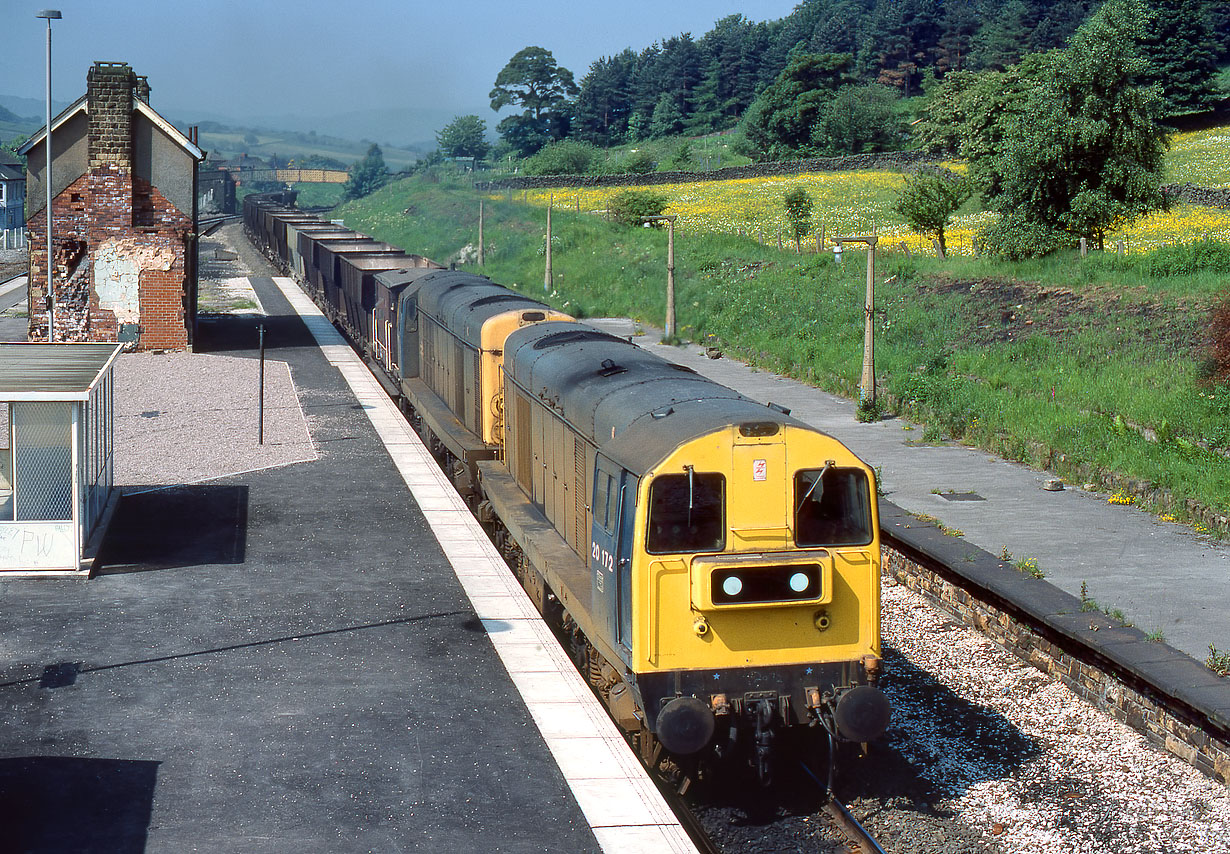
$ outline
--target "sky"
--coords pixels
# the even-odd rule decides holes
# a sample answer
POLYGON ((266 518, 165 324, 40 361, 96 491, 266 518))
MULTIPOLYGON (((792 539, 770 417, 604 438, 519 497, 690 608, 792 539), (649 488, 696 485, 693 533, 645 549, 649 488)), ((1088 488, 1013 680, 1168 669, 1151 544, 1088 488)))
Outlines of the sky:
POLYGON ((84 94, 87 69, 95 60, 128 62, 138 74, 149 76, 152 106, 175 120, 190 122, 227 118, 253 120, 398 110, 424 111, 445 117, 474 112, 494 126, 496 118, 487 96, 499 71, 517 51, 530 44, 548 49, 579 81, 596 58, 630 47, 638 51, 658 40, 687 31, 699 39, 721 17, 739 12, 755 22, 787 16, 799 0, 619 0, 610 3, 587 0, 436 0, 429 2, 298 0, 292 3, 257 0, 43 0, 39 3, 4 0, 5 37, 0 48, 0 94, 45 99, 46 22, 34 16, 41 8, 59 8, 64 18, 52 22, 53 98, 69 102, 84 94))

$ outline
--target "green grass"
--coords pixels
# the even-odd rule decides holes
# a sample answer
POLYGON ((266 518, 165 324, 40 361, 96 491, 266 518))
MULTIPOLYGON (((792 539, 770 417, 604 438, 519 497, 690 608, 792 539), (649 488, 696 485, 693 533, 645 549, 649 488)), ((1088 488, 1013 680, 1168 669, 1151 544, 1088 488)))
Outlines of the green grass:
POLYGON ((325 207, 334 206, 341 203, 344 185, 339 184, 296 183, 292 185, 298 192, 297 203, 298 207, 325 207))
MULTIPOLYGON (((1200 446, 1230 447, 1230 389, 1214 391, 1201 386, 1201 347, 1210 303, 1223 289, 1230 269, 1217 266, 1230 247, 1210 241, 1206 248, 1170 249, 1124 258, 1050 259, 1012 265, 985 259, 885 256, 877 266, 876 367, 881 386, 901 408, 928 424, 928 431, 994 451, 1007 458, 1046 466, 1076 482, 1098 473, 1122 473, 1224 513, 1230 509, 1230 459, 1200 446)), ((728 234, 677 234, 677 316, 682 337, 717 343, 730 355, 848 396, 855 397, 862 361, 864 253, 852 251, 842 267, 826 256, 799 256, 728 234)), ((658 229, 618 228, 593 215, 557 209, 554 214, 554 290, 543 294, 544 210, 516 202, 486 201, 487 276, 579 316, 623 315, 660 325, 664 313, 665 235, 658 229)), ((336 210, 349 226, 439 261, 448 261, 477 237, 478 198, 462 180, 415 176, 336 210)))

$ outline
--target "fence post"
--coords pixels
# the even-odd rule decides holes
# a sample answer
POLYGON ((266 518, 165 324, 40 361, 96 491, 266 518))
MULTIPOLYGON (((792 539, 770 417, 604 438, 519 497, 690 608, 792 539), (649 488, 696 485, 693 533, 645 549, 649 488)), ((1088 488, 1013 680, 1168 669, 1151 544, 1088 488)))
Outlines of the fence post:
POLYGON ((1118 256, 1123 257, 1125 254, 1125 244, 1123 240, 1118 240, 1116 246, 1116 252, 1118 256))
POLYGON ((553 205, 553 193, 549 198, 549 203, 547 211, 546 232, 545 261, 544 292, 550 292, 553 283, 552 262, 552 232, 551 213, 553 205))
POLYGON ((1080 258, 1086 258, 1088 253, 1088 243, 1086 237, 1080 237, 1080 258))
POLYGON ((484 252, 484 202, 480 199, 479 211, 478 234, 478 250, 477 263, 479 267, 484 266, 485 257, 484 252))

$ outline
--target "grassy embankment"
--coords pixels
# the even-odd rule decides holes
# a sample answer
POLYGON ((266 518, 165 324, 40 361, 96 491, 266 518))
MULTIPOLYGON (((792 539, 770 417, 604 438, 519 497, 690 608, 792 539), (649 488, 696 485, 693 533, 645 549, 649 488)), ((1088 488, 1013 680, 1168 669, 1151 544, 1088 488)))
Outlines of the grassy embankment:
MULTIPOLYGON (((923 440, 957 439, 1030 464, 1048 466, 1072 480, 1131 486, 1137 495, 1152 496, 1155 509, 1205 528, 1209 514, 1185 509, 1187 499, 1222 517, 1230 512, 1230 459, 1216 450, 1230 447, 1230 389, 1211 390, 1202 384, 1203 341, 1209 306, 1224 291, 1230 272, 1230 212, 1181 211, 1164 216, 1165 241, 1189 241, 1208 231, 1221 238, 1189 247, 1167 247, 1127 256, 1057 257, 1018 265, 960 256, 943 259, 885 251, 878 260, 877 371, 882 388, 912 416, 926 423, 923 440)), ((762 181, 760 189, 716 188, 708 211, 676 193, 668 210, 682 214, 676 241, 679 333, 694 340, 715 339, 732 355, 846 395, 855 395, 861 363, 865 254, 851 249, 840 267, 827 255, 799 255, 724 231, 753 230, 756 210, 776 216, 784 186, 762 181), (705 229, 727 209, 751 220, 705 229)), ((588 212, 599 200, 566 190, 555 192, 554 287, 547 300, 577 316, 626 315, 657 323, 663 315, 665 236, 660 230, 619 228, 588 212)), ((476 240, 478 196, 461 182, 415 177, 387 187, 367 199, 337 209, 349 226, 445 262, 476 240)), ((530 294, 543 297, 543 212, 515 196, 487 199, 487 276, 530 294)), ((890 212, 896 175, 819 176, 816 219, 849 234, 875 225, 893 244, 910 239, 890 212)), ((1127 236, 1134 249, 1147 241, 1127 236)))

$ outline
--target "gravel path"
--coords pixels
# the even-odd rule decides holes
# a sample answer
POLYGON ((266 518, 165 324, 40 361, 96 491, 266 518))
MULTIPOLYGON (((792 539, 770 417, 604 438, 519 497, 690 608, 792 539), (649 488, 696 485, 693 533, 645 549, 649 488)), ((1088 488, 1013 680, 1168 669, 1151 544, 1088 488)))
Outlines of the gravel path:
POLYGON ((122 354, 117 362, 115 385, 115 480, 118 486, 195 483, 232 474, 317 459, 316 453, 288 366, 285 362, 265 360, 264 444, 258 444, 259 364, 255 359, 192 353, 122 354))

